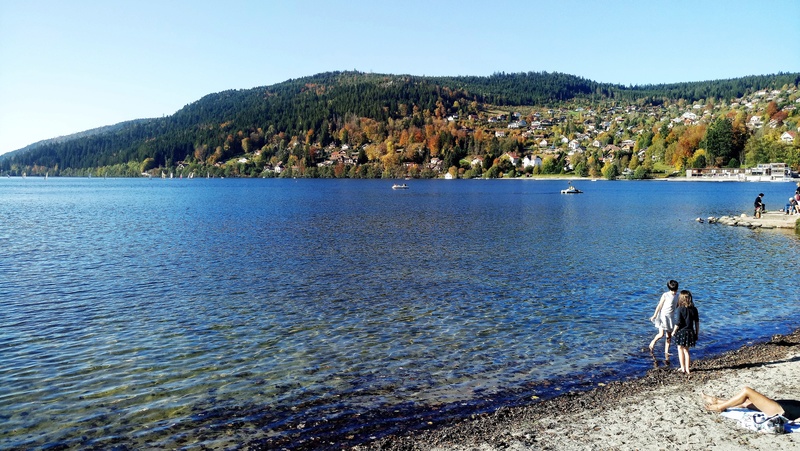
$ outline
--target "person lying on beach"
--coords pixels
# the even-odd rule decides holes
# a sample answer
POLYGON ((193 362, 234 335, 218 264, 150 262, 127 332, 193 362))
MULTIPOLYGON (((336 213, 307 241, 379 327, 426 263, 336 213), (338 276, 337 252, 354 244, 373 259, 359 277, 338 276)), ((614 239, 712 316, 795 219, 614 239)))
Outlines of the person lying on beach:
POLYGON ((730 408, 744 408, 760 411, 768 416, 781 415, 790 421, 796 421, 800 416, 800 401, 796 400, 774 400, 764 395, 749 387, 745 386, 739 394, 727 400, 704 394, 701 395, 708 411, 721 412, 730 408))

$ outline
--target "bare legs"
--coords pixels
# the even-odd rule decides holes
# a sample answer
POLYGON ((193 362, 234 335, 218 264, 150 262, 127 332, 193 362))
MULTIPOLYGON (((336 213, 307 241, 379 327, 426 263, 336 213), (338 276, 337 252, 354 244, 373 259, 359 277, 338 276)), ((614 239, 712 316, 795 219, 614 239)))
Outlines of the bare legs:
POLYGON ((671 337, 672 335, 670 331, 666 331, 665 344, 665 356, 668 356, 671 342, 671 337))
POLYGON ((662 337, 665 337, 665 355, 668 355, 671 341, 671 335, 670 331, 666 331, 660 328, 658 334, 654 337, 649 346, 651 352, 653 351, 656 344, 662 337))
POLYGON ((784 409, 778 403, 749 387, 744 387, 741 392, 728 400, 726 400, 706 395, 702 396, 708 410, 720 412, 733 407, 743 407, 747 408, 754 407, 765 414, 770 416, 784 413, 784 409))
POLYGON ((664 335, 664 331, 663 329, 659 329, 659 331, 655 337, 653 339, 649 345, 649 348, 651 352, 653 351, 656 344, 658 340, 660 340, 664 335))
POLYGON ((680 371, 686 374, 690 374, 690 358, 689 349, 686 347, 678 345, 678 353, 680 364, 680 371))

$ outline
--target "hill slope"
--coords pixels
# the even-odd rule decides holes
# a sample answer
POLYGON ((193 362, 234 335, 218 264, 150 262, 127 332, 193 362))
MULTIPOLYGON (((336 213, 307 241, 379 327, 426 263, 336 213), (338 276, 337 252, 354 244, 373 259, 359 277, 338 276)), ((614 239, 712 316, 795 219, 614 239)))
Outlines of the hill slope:
MULTIPOLYGON (((132 121, 68 137, 42 142, 0 157, 0 171, 15 174, 22 172, 72 175, 102 167, 118 175, 132 175, 157 167, 173 169, 182 161, 211 170, 234 157, 260 150, 288 165, 291 155, 311 166, 318 162, 319 149, 330 144, 360 146, 385 143, 400 128, 416 133, 433 125, 438 133, 445 127, 435 122, 451 115, 462 117, 483 114, 492 109, 509 109, 520 107, 554 107, 570 103, 592 106, 604 103, 657 104, 684 101, 737 98, 760 89, 774 89, 799 83, 800 74, 782 74, 716 81, 635 87, 596 83, 576 76, 556 73, 495 74, 488 77, 426 77, 339 72, 331 72, 288 81, 270 86, 210 94, 164 118, 132 121)), ((417 136, 414 147, 428 158, 438 154, 446 147, 461 146, 461 154, 469 143, 432 143, 429 129, 424 136, 417 136)), ((387 155, 382 148, 375 157, 367 156, 367 162, 387 155)))

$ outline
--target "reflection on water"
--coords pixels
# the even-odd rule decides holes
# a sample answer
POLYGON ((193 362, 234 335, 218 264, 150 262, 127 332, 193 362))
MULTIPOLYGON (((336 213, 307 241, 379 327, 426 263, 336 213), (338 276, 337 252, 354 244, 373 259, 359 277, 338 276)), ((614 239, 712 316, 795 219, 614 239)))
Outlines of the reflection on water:
POLYGON ((634 376, 657 364, 644 349, 655 331, 648 320, 668 279, 674 278, 694 292, 705 330, 696 356, 740 346, 746 340, 788 331, 798 320, 798 243, 793 233, 751 230, 695 223, 694 218, 746 211, 756 190, 778 199, 789 184, 580 182, 581 196, 560 196, 563 183, 551 181, 412 181, 409 190, 393 191, 385 181, 261 180, 100 180, 27 178, 0 180, 0 275, 0 362, 0 448, 56 445, 105 448, 118 444, 158 447, 227 445, 269 439, 303 440, 321 432, 327 422, 344 431, 349 425, 388 424, 422 406, 488 405, 524 392, 545 396, 559 387, 588 386, 602 378, 634 376))

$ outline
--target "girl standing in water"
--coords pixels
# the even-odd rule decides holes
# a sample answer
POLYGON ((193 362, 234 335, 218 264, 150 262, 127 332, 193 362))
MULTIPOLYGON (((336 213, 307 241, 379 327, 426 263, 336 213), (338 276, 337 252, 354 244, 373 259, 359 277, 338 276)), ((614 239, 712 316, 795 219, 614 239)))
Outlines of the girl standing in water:
POLYGON ((690 374, 690 357, 689 348, 694 347, 697 341, 699 333, 699 315, 698 311, 694 305, 691 292, 687 290, 682 290, 679 297, 677 314, 678 320, 674 327, 673 336, 678 347, 679 358, 681 367, 680 371, 688 375, 690 374))
POLYGON ((669 351, 674 323, 674 315, 673 313, 678 301, 678 282, 674 280, 670 280, 667 285, 668 291, 663 293, 654 313, 650 319, 659 331, 650 343, 649 348, 652 353, 658 340, 665 336, 665 356, 669 356, 669 351))

